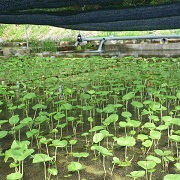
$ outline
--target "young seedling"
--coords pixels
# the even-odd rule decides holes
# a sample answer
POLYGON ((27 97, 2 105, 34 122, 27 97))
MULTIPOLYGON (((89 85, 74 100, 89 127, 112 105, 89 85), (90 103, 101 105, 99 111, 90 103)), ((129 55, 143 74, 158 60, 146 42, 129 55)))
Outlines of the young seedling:
MULTIPOLYGON (((153 168, 157 165, 156 164, 154 161, 138 161, 137 164, 143 168, 144 170, 145 168, 146 174, 146 180, 148 180, 148 170, 150 170, 155 169, 153 168)), ((151 176, 150 177, 151 179, 151 176)))
POLYGON ((73 152, 73 144, 74 146, 77 142, 77 140, 75 139, 70 140, 69 142, 71 146, 71 155, 73 152))
POLYGON ((48 180, 50 180, 52 175, 55 176, 57 176, 58 172, 59 171, 55 168, 48 168, 48 171, 49 175, 48 180))
POLYGON ((133 106, 136 108, 137 108, 138 112, 138 118, 140 118, 140 108, 143 108, 143 104, 140 102, 136 101, 132 101, 131 104, 133 106))
POLYGON ((118 166, 121 162, 118 157, 113 157, 113 162, 112 160, 113 166, 111 170, 111 176, 112 176, 114 168, 117 163, 118 166))
POLYGON ((60 128, 60 140, 63 136, 63 128, 64 128, 68 125, 65 123, 63 123, 58 125, 55 127, 60 128))
MULTIPOLYGON (((58 140, 54 140, 51 142, 53 143, 48 146, 54 146, 55 148, 55 153, 54 158, 55 156, 55 161, 56 163, 57 153, 57 148, 62 148, 66 147, 67 148, 67 142, 68 144, 67 140, 60 140, 62 141, 58 140)), ((66 149, 66 150, 67 150, 68 149, 66 149)), ((68 152, 67 151, 67 153, 68 153, 68 152)))
POLYGON ((80 173, 80 171, 84 169, 81 163, 77 162, 70 162, 72 163, 68 165, 68 171, 71 172, 77 172, 78 174, 78 180, 81 180, 80 173))
POLYGON ((102 133, 106 139, 107 149, 109 145, 109 137, 115 136, 114 135, 109 133, 109 131, 105 130, 101 130, 100 133, 102 133))
POLYGON ((107 149, 101 146, 99 146, 95 145, 91 147, 91 150, 97 150, 101 155, 102 153, 103 159, 103 165, 104 173, 106 174, 105 158, 107 156, 113 156, 113 154, 107 149))
POLYGON ((18 172, 23 176, 24 170, 24 160, 34 152, 34 149, 28 149, 28 145, 31 143, 28 141, 20 141, 14 140, 12 144, 10 149, 5 151, 5 156, 4 161, 7 162, 10 157, 13 158, 14 162, 19 166, 19 168, 18 172), (17 163, 18 161, 18 165, 17 163))
POLYGON ((169 161, 174 161, 174 157, 172 156, 171 155, 172 152, 169 150, 162 151, 161 149, 155 149, 154 151, 157 155, 161 156, 161 160, 163 168, 164 171, 168 170, 169 161))
POLYGON ((110 116, 106 118, 103 122, 103 123, 107 128, 112 122, 114 125, 115 133, 116 135, 116 123, 118 120, 118 115, 116 114, 111 114, 110 116))
POLYGON ((47 180, 47 173, 46 166, 46 162, 52 161, 53 159, 54 158, 47 156, 49 155, 43 154, 35 154, 33 157, 33 163, 41 163, 41 161, 44 165, 44 179, 47 180))
POLYGON ((125 105, 126 108, 126 112, 128 109, 128 101, 134 97, 135 95, 135 93, 134 92, 130 92, 128 93, 122 97, 122 100, 126 102, 126 107, 125 105))
POLYGON ((9 122, 12 126, 12 132, 15 139, 16 139, 16 134, 14 129, 16 125, 20 120, 19 115, 16 115, 12 116, 9 120, 9 122))
POLYGON ((117 138, 117 144, 121 146, 125 146, 125 160, 126 162, 128 158, 127 155, 127 147, 131 147, 135 145, 136 143, 136 142, 135 138, 134 138, 130 136, 125 136, 127 137, 123 137, 117 138))
POLYGON ((60 110, 65 110, 66 124, 68 124, 68 118, 67 120, 68 116, 68 113, 67 115, 68 111, 72 110, 72 105, 68 103, 64 103, 66 104, 62 104, 60 108, 62 109, 60 110))
POLYGON ((100 146, 100 142, 104 139, 104 134, 102 133, 95 133, 93 137, 93 142, 95 143, 99 143, 100 146))
POLYGON ((88 141, 87 136, 90 134, 88 132, 84 132, 84 134, 83 132, 81 136, 85 137, 86 145, 88 145, 88 141))
POLYGON ((41 144, 45 144, 46 148, 47 155, 49 156, 48 143, 52 141, 52 139, 51 138, 47 139, 46 137, 42 137, 39 142, 41 144))
POLYGON ((170 138, 169 139, 175 142, 176 146, 177 159, 179 156, 179 148, 178 143, 180 143, 180 136, 178 135, 172 135, 168 137, 170 138))

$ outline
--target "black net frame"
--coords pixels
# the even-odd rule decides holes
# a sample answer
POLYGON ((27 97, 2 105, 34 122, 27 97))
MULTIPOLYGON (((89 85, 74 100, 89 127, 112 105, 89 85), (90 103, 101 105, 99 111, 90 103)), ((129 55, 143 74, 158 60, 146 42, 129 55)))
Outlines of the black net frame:
POLYGON ((60 0, 1 0, 0 9, 0 23, 13 24, 27 24, 48 25, 66 28, 70 29, 83 30, 113 31, 142 30, 172 29, 180 29, 180 0, 169 1, 170 0, 157 0, 153 1, 149 0, 115 0, 117 1, 109 0, 60 0), (128 4, 127 1, 132 3, 128 4), (168 1, 168 2, 164 3, 164 1, 168 1))

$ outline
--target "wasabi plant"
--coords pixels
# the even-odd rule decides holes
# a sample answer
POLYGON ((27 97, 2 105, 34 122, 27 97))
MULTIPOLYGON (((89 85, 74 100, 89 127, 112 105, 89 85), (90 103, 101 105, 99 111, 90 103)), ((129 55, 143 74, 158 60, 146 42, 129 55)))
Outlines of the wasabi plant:
POLYGON ((55 147, 55 154, 54 155, 55 161, 56 163, 57 155, 57 150, 58 148, 62 148, 66 147, 66 152, 67 150, 67 144, 68 144, 67 140, 60 140, 62 141, 58 140, 53 140, 51 144, 48 146, 52 146, 55 147))
POLYGON ((33 163, 43 163, 44 165, 44 179, 47 180, 47 175, 46 162, 48 162, 53 160, 53 158, 48 156, 49 155, 43 154, 35 154, 33 157, 33 163))
POLYGON ((18 177, 22 175, 23 177, 24 169, 24 160, 34 152, 34 149, 28 149, 28 145, 31 143, 28 141, 20 141, 14 140, 12 144, 10 149, 5 151, 4 157, 5 155, 4 161, 7 162, 9 158, 12 158, 14 160, 15 166, 11 163, 10 166, 13 165, 12 167, 15 167, 15 169, 18 165, 18 169, 17 174, 9 175, 8 178, 12 177, 13 175, 13 177, 17 175, 18 175, 18 177), (17 163, 17 166, 16 165, 17 163))
POLYGON ((129 160, 128 159, 127 152, 127 148, 130 147, 134 146, 136 143, 136 142, 135 138, 128 136, 124 137, 117 138, 117 144, 121 146, 124 146, 125 148, 125 161, 129 160))
POLYGON ((101 155, 102 153, 103 159, 103 166, 104 172, 106 175, 107 171, 106 173, 105 159, 106 156, 113 156, 113 154, 107 149, 101 146, 95 145, 94 144, 91 148, 91 150, 97 150, 101 155))
MULTIPOLYGON (((150 179, 148 177, 148 171, 153 170, 156 165, 156 162, 152 161, 138 161, 137 164, 145 170, 146 174, 146 180, 150 179)), ((151 175, 150 178, 151 180, 151 175)))
POLYGON ((83 167, 81 163, 77 162, 70 162, 72 163, 68 165, 68 171, 71 172, 77 172, 78 174, 78 180, 81 180, 80 171, 83 170, 83 167))

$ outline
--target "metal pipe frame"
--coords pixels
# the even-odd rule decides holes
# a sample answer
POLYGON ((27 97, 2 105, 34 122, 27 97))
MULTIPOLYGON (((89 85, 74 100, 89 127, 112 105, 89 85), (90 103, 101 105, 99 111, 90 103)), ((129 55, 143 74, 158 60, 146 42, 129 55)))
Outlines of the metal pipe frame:
POLYGON ((162 39, 164 38, 169 39, 173 38, 177 39, 175 38, 180 38, 180 35, 156 35, 158 36, 154 35, 152 36, 128 36, 116 37, 112 36, 106 37, 90 38, 82 38, 82 41, 102 41, 104 38, 107 42, 107 40, 126 40, 141 39, 162 39))
MULTIPOLYGON (((100 41, 100 43, 97 51, 91 51, 94 52, 102 52, 102 47, 105 41, 112 40, 128 40, 143 39, 172 39, 172 38, 176 39, 180 38, 180 35, 156 35, 158 36, 152 35, 154 36, 128 36, 116 37, 112 36, 106 37, 90 38, 82 38, 81 36, 81 42, 87 41, 85 42, 92 41, 100 41)), ((75 44, 76 47, 79 43, 78 40, 75 44)))

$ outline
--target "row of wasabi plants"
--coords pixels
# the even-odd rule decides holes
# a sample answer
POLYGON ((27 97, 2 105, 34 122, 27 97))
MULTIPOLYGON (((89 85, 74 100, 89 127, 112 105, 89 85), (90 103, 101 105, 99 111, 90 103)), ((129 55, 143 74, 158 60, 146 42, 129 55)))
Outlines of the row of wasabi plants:
POLYGON ((10 180, 21 179, 36 179, 36 177, 28 177, 29 166, 33 172, 38 167, 42 169, 39 172, 41 179, 49 180, 52 179, 64 179, 93 180, 97 179, 128 180, 132 179, 151 180, 175 180, 180 179, 180 99, 180 58, 148 58, 150 59, 128 57, 120 58, 116 57, 108 58, 99 57, 83 58, 68 58, 64 59, 56 58, 24 57, 3 59, 0 62, 0 78, 2 82, 0 86, 0 137, 1 141, 0 158, 1 164, 9 170, 4 172, 0 169, 1 178, 10 180))

